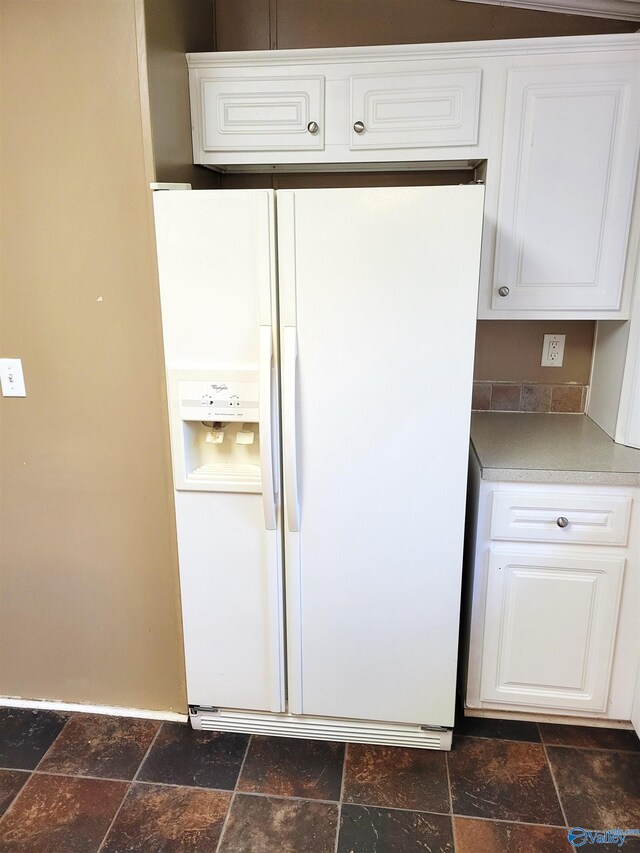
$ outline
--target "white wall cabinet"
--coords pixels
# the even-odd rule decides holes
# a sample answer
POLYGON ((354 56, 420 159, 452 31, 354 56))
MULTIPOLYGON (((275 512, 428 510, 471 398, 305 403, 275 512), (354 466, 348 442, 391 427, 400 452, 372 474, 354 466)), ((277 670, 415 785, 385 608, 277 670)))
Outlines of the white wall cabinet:
POLYGON ((555 312, 591 311, 603 316, 620 309, 637 162, 640 121, 640 73, 637 59, 627 61, 614 52, 564 57, 546 56, 535 61, 519 59, 508 69, 491 310, 527 318, 555 312))
POLYGON ((448 45, 431 45, 427 54, 422 46, 408 45, 395 47, 195 54, 188 55, 191 97, 194 162, 224 171, 320 170, 377 168, 423 168, 426 161, 439 168, 451 161, 471 170, 477 161, 487 156, 489 119, 491 112, 493 58, 477 52, 469 57, 461 56, 448 45))
POLYGON ((640 594, 640 531, 636 520, 640 489, 620 486, 586 486, 482 481, 477 461, 472 458, 470 482, 476 529, 475 549, 468 555, 472 605, 468 624, 469 646, 465 702, 467 709, 490 716, 512 712, 535 719, 537 715, 630 720, 634 694, 635 676, 640 659, 637 632, 637 601, 640 594))

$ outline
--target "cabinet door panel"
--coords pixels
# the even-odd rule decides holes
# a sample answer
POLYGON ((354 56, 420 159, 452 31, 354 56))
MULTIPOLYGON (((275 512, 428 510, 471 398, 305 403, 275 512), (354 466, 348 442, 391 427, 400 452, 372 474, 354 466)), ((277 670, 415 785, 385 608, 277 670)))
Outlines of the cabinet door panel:
POLYGON ((582 57, 579 65, 573 63, 510 69, 508 79, 492 307, 497 310, 619 310, 637 161, 639 117, 637 68, 634 63, 607 62, 600 56, 589 66, 582 57), (501 286, 509 289, 508 296, 499 296, 501 286))
POLYGON ((481 68, 458 68, 441 68, 410 73, 391 73, 387 67, 380 74, 351 77, 351 117, 350 146, 352 150, 362 149, 473 145, 478 142, 480 86, 481 88, 481 68), (364 130, 359 134, 353 129, 356 122, 364 123, 364 130))
POLYGON ((229 150, 240 151, 263 150, 321 150, 324 146, 324 76, 294 76, 283 79, 266 77, 200 79, 201 133, 203 151, 211 152, 229 150), (315 122, 318 127, 314 133, 309 130, 309 122, 315 122))
POLYGON ((605 557, 595 558, 571 555, 559 557, 496 550, 490 554, 483 657, 481 695, 482 701, 575 710, 605 711, 625 558, 605 557))

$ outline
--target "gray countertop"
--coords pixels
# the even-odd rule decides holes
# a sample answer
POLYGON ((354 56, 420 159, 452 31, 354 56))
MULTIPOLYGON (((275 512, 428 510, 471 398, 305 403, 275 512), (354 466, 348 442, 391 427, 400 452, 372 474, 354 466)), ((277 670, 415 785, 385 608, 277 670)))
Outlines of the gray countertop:
POLYGON ((473 412, 472 416, 471 435, 472 443, 481 466, 483 480, 504 481, 623 485, 640 486, 640 450, 617 444, 586 415, 473 412))

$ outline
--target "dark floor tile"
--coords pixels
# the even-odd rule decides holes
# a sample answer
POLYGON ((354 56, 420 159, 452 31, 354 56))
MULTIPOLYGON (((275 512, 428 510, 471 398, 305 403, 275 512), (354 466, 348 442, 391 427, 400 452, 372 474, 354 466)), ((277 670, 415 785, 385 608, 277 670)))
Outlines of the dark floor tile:
POLYGON ((139 773, 138 780, 190 786, 231 790, 235 787, 250 735, 232 733, 206 732, 193 730, 188 725, 177 723, 164 723, 152 748, 139 773))
POLYGON ((340 795, 345 747, 343 743, 292 738, 253 736, 238 784, 238 790, 325 800, 340 800, 340 795))
POLYGON ((4 813, 17 794, 28 779, 30 775, 28 772, 16 770, 0 770, 0 816, 4 813))
POLYGON ((536 723, 522 721, 493 719, 477 717, 466 717, 460 712, 456 717, 454 725, 454 734, 458 735, 474 737, 492 738, 530 742, 540 742, 541 738, 536 723))
POLYGON ((195 853, 199 851, 214 851, 218 842, 231 797, 230 793, 182 787, 169 787, 134 783, 128 794, 102 849, 102 853, 150 853, 195 853))
POLYGON ((89 714, 77 714, 69 721, 39 766, 39 770, 65 774, 95 776, 129 780, 133 778, 160 724, 154 721, 89 714))
POLYGON ((245 795, 236 795, 232 805, 222 841, 218 853, 334 853, 338 818, 338 805, 311 801, 279 799, 272 797, 245 795))
POLYGON ((0 824, 0 849, 5 853, 93 853, 97 851, 127 789, 127 783, 69 777, 34 774, 0 824))
POLYGON ((628 829, 640 828, 640 753, 595 751, 565 747, 549 746, 547 750, 562 803, 569 825, 597 829, 615 828, 628 829))
POLYGON ((0 708, 0 767, 20 769, 34 769, 60 732, 70 716, 52 711, 15 708, 0 708))
POLYGON ((564 821, 542 745, 512 741, 462 737, 454 739, 454 746, 448 758, 453 808, 454 814, 470 816, 556 825, 564 826, 564 821))
POLYGON ((634 731, 593 727, 551 724, 539 724, 543 742, 550 745, 562 745, 583 748, 604 749, 640 752, 640 740, 634 731))
POLYGON ((454 848, 451 821, 449 816, 416 812, 377 808, 353 805, 343 805, 342 810, 337 853, 426 853, 453 853, 454 848))
POLYGON ((566 828, 560 828, 455 817, 454 822, 455 827, 456 853, 567 853, 572 849, 568 842, 566 828))
POLYGON ((420 810, 432 812, 449 813, 450 809, 445 753, 437 751, 396 747, 350 744, 347 753, 343 798, 345 802, 397 808, 420 810))

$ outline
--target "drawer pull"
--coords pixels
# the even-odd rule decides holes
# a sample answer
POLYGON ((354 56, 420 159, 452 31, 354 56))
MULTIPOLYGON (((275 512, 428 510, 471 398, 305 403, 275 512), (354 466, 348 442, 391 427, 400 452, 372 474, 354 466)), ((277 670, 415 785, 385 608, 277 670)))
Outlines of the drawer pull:
POLYGON ((560 516, 557 520, 557 526, 561 528, 565 528, 569 525, 569 521, 566 517, 560 516))
POLYGON ((314 121, 310 121, 307 126, 308 133, 315 134, 319 131, 319 127, 318 123, 314 121))
POLYGON ((353 126, 354 131, 359 134, 363 133, 365 129, 365 124, 361 121, 356 121, 353 126))

